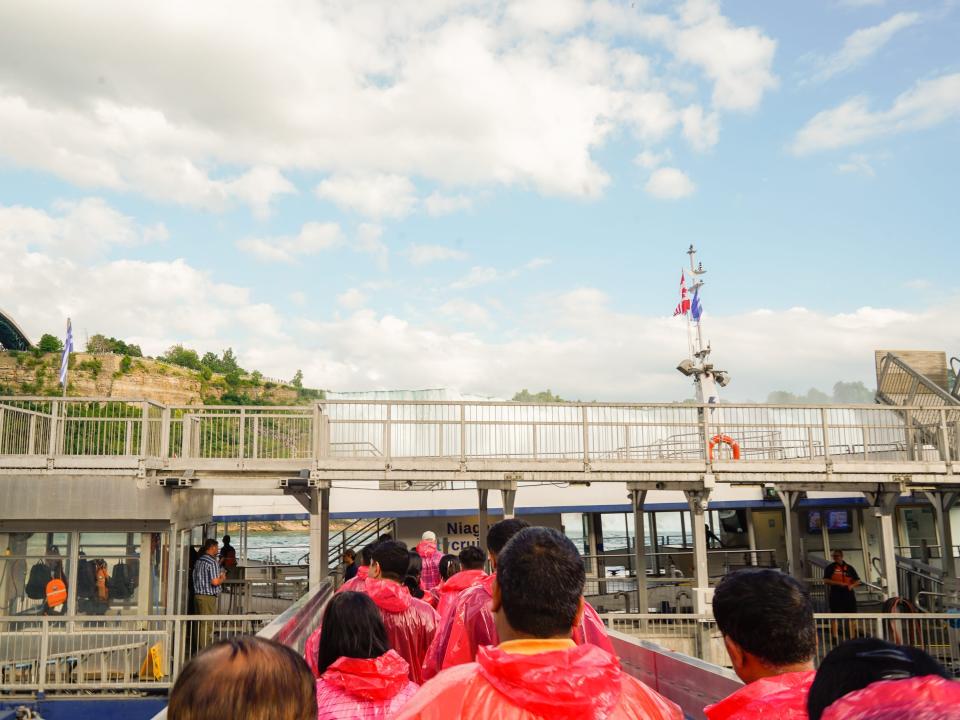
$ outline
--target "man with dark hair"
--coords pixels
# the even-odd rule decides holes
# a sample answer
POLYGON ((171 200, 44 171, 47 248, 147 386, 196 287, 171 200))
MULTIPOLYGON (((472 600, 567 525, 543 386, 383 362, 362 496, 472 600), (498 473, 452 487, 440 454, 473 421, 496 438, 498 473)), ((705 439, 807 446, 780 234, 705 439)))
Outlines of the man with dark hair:
POLYGON ((425 684, 398 716, 397 720, 455 720, 459 718, 489 717, 504 720, 546 718, 565 720, 591 719, 682 720, 681 709, 621 670, 618 659, 590 644, 577 646, 570 637, 584 609, 583 592, 585 577, 583 561, 572 542, 557 530, 533 526, 519 531, 499 554, 492 603, 501 642, 498 647, 481 647, 476 662, 450 668, 425 684))
POLYGON ((813 659, 816 648, 816 632, 811 601, 806 591, 796 580, 778 570, 748 568, 727 574, 714 591, 713 612, 734 670, 747 685, 721 701, 704 709, 708 720, 745 720, 756 718, 792 720, 805 717, 807 693, 814 676, 813 659))
POLYGON ((410 669, 410 679, 419 684, 423 682, 422 669, 425 656, 435 634, 439 617, 434 609, 427 603, 411 596, 410 591, 402 582, 409 566, 409 555, 405 546, 395 541, 379 543, 374 550, 368 578, 365 584, 364 591, 377 605, 381 611, 391 647, 408 662, 410 669))
POLYGON ((441 628, 445 625, 447 615, 452 612, 455 607, 457 599, 464 590, 483 580, 486 576, 484 569, 485 557, 481 549, 475 546, 469 546, 460 551, 458 559, 462 569, 442 583, 437 588, 439 597, 437 609, 441 619, 441 628))
POLYGON ((873 720, 899 720, 903 718, 960 718, 960 683, 956 683, 936 660, 920 649, 896 645, 874 638, 858 638, 844 643, 833 650, 823 659, 809 692, 808 707, 810 720, 841 720, 845 718, 861 718, 873 720))
POLYGON ((378 543, 371 543, 362 549, 360 555, 360 565, 356 570, 355 575, 351 578, 346 580, 336 592, 348 591, 363 592, 369 571, 369 567, 372 560, 373 552, 378 543))
MULTIPOLYGON (((479 647, 486 645, 498 645, 499 638, 490 605, 492 598, 492 588, 495 575, 491 574, 460 593, 453 610, 446 617, 438 633, 438 639, 427 658, 433 664, 425 669, 426 677, 430 677, 440 670, 459 664, 472 662, 476 658, 479 647)), ((578 644, 590 643, 612 653, 613 649, 602 621, 596 611, 586 602, 585 608, 579 623, 573 628, 572 639, 578 644)), ((509 518, 490 526, 487 537, 487 544, 490 566, 495 571, 497 567, 499 554, 515 534, 529 527, 529 523, 517 518, 509 518)))
POLYGON ((343 554, 344 572, 344 583, 352 579, 357 575, 358 567, 355 560, 356 556, 354 550, 350 549, 346 549, 343 554))
MULTIPOLYGON (((195 609, 197 615, 215 615, 217 611, 217 601, 222 589, 222 584, 226 578, 226 572, 221 570, 218 560, 218 543, 215 538, 207 538, 204 543, 192 573, 195 609)), ((210 644, 212 636, 212 623, 208 621, 199 624, 198 647, 202 649, 210 644)))

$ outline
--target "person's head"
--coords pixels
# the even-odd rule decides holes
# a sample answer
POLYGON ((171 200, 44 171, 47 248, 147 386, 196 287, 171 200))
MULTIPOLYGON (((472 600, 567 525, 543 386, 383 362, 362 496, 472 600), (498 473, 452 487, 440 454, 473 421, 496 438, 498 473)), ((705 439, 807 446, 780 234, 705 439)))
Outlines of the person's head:
POLYGON ((388 542, 393 540, 391 533, 385 533, 378 536, 377 544, 385 542, 388 542))
POLYGON ((491 567, 495 569, 497 564, 497 557, 510 539, 521 530, 530 526, 528 522, 515 518, 508 518, 493 524, 489 529, 487 535, 487 547, 491 563, 491 567))
POLYGON ((360 562, 361 566, 369 566, 372 561, 374 551, 378 543, 371 543, 361 549, 360 562))
POLYGON ((727 574, 715 589, 713 600, 713 612, 734 670, 741 679, 748 683, 764 677, 797 670, 801 666, 806 669, 812 669, 812 660, 816 647, 816 635, 812 604, 808 594, 796 580, 778 570, 747 568, 727 574))
POLYGON ((421 537, 421 541, 430 542, 436 544, 437 538, 435 533, 430 530, 424 531, 421 537))
POLYGON ((559 531, 542 527, 528 527, 517 533, 499 553, 492 604, 501 641, 521 637, 549 638, 560 637, 569 638, 583 611, 583 592, 585 577, 583 560, 572 542, 559 531))
POLYGON ((351 549, 346 549, 343 554, 343 562, 348 565, 353 565, 355 561, 355 552, 351 549))
POLYGON ((222 544, 226 545, 230 544, 232 538, 228 535, 224 535, 222 539, 222 544))
POLYGON ((831 554, 832 559, 834 563, 843 563, 843 551, 838 549, 834 549, 831 554))
POLYGON ((458 558, 455 555, 447 554, 441 558, 439 565, 439 571, 441 579, 445 580, 460 571, 460 566, 458 558))
POLYGON ((943 667, 925 652, 916 648, 895 645, 875 638, 857 638, 841 644, 825 656, 819 667, 808 696, 808 713, 811 720, 818 720, 827 708, 838 699, 850 693, 882 680, 901 680, 917 677, 930 676, 949 677, 943 667))
POLYGON ((380 611, 374 602, 364 593, 346 591, 335 594, 324 611, 318 652, 317 663, 320 675, 326 671, 329 666, 342 656, 362 659, 379 657, 385 653, 390 647, 380 611))
POLYGON ((413 597, 420 599, 424 597, 425 593, 420 584, 422 571, 422 559, 417 552, 408 550, 409 563, 406 574, 403 579, 403 583, 408 589, 413 597))
POLYGON ((458 559, 462 570, 479 570, 484 568, 485 558, 481 548, 474 546, 468 546, 459 553, 458 559))
POLYGON ((407 573, 409 562, 409 554, 406 548, 398 542, 388 541, 380 544, 374 549, 370 573, 371 577, 391 580, 400 583, 407 573))
POLYGON ((317 716, 315 681, 305 661, 291 649, 271 641, 251 636, 237 636, 210 646, 195 657, 181 672, 170 694, 167 716, 170 720, 220 720, 224 718, 243 718, 247 720, 314 720, 317 716))
POLYGON ((216 555, 218 551, 218 541, 214 538, 207 538, 204 542, 202 546, 201 553, 209 555, 216 555))

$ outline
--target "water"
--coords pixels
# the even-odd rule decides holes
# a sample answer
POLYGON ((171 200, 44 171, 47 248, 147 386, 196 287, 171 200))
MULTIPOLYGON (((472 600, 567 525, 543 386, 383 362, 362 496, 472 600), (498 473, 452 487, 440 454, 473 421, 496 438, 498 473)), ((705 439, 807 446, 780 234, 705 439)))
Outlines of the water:
POLYGON ((274 532, 274 533, 250 534, 247 539, 248 557, 254 560, 284 564, 299 564, 309 550, 309 535, 304 532, 274 532))

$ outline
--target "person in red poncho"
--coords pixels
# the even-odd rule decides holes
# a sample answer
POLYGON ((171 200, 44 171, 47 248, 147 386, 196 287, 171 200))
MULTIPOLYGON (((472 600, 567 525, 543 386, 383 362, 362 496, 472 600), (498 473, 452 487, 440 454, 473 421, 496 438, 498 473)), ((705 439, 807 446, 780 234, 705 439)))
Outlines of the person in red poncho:
POLYGON ((713 612, 735 672, 746 685, 723 700, 704 709, 707 720, 806 720, 807 693, 814 676, 813 659, 816 648, 816 633, 812 603, 806 590, 794 579, 778 570, 747 568, 727 574, 716 588, 713 600, 713 612))
POLYGON ((422 586, 425 592, 429 592, 439 585, 441 580, 439 569, 439 564, 444 554, 438 551, 436 534, 429 530, 422 533, 422 539, 415 549, 422 559, 422 572, 421 576, 422 586))
POLYGON ((500 642, 498 647, 481 647, 476 662, 447 669, 425 684, 397 716, 396 720, 451 720, 471 718, 496 718, 500 720, 533 720, 541 717, 556 720, 682 720, 681 709, 623 671, 616 657, 590 644, 577 646, 570 637, 584 609, 583 592, 585 577, 583 561, 572 542, 556 530, 534 526, 519 531, 499 554, 492 601, 500 642))
POLYGON ((416 693, 418 686, 410 680, 408 663, 389 647, 386 630, 379 610, 370 598, 363 594, 348 591, 337 595, 329 602, 323 616, 323 628, 318 649, 317 666, 320 676, 316 683, 318 720, 384 720, 401 708, 416 693))
MULTIPOLYGON (((428 679, 444 668, 475 661, 479 647, 498 644, 499 640, 491 606, 493 581, 495 576, 491 574, 461 593, 457 599, 453 612, 449 613, 438 630, 438 637, 428 655, 423 678, 428 679)), ((613 654, 613 649, 602 621, 592 606, 585 602, 584 612, 580 622, 573 628, 572 637, 576 644, 590 643, 613 654)), ((530 525, 523 520, 510 518, 491 525, 487 535, 487 546, 491 568, 496 570, 498 554, 515 534, 530 525)))
POLYGON ((482 550, 475 546, 468 546, 460 552, 458 558, 461 570, 443 582, 439 587, 439 598, 437 609, 441 617, 441 624, 446 615, 453 610, 460 593, 485 578, 487 574, 484 570, 485 558, 482 550))
POLYGON ((943 667, 925 652, 916 648, 896 645, 874 638, 858 638, 841 644, 823 659, 809 693, 808 708, 810 720, 960 720, 960 684, 951 679, 943 667))

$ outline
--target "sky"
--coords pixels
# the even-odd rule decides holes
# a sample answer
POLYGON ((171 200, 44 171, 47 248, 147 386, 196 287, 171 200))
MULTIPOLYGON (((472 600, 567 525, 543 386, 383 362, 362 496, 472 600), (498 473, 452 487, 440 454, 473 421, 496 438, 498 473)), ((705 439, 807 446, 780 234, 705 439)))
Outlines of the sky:
POLYGON ((717 364, 733 376, 724 398, 762 401, 771 390, 829 389, 837 379, 874 385, 874 349, 934 349, 960 355, 957 172, 960 155, 960 2, 877 0, 621 2, 568 0, 365 2, 250 1, 164 2, 14 0, 0 4, 0 305, 33 337, 60 333, 71 316, 79 346, 94 332, 121 337, 155 356, 178 342, 203 352, 234 348, 243 366, 285 380, 302 368, 306 385, 338 390, 437 388, 507 398, 522 387, 585 400, 668 401, 692 396, 689 381, 673 369, 688 351, 684 322, 672 316, 688 245, 695 244, 705 268, 703 331, 717 364))

